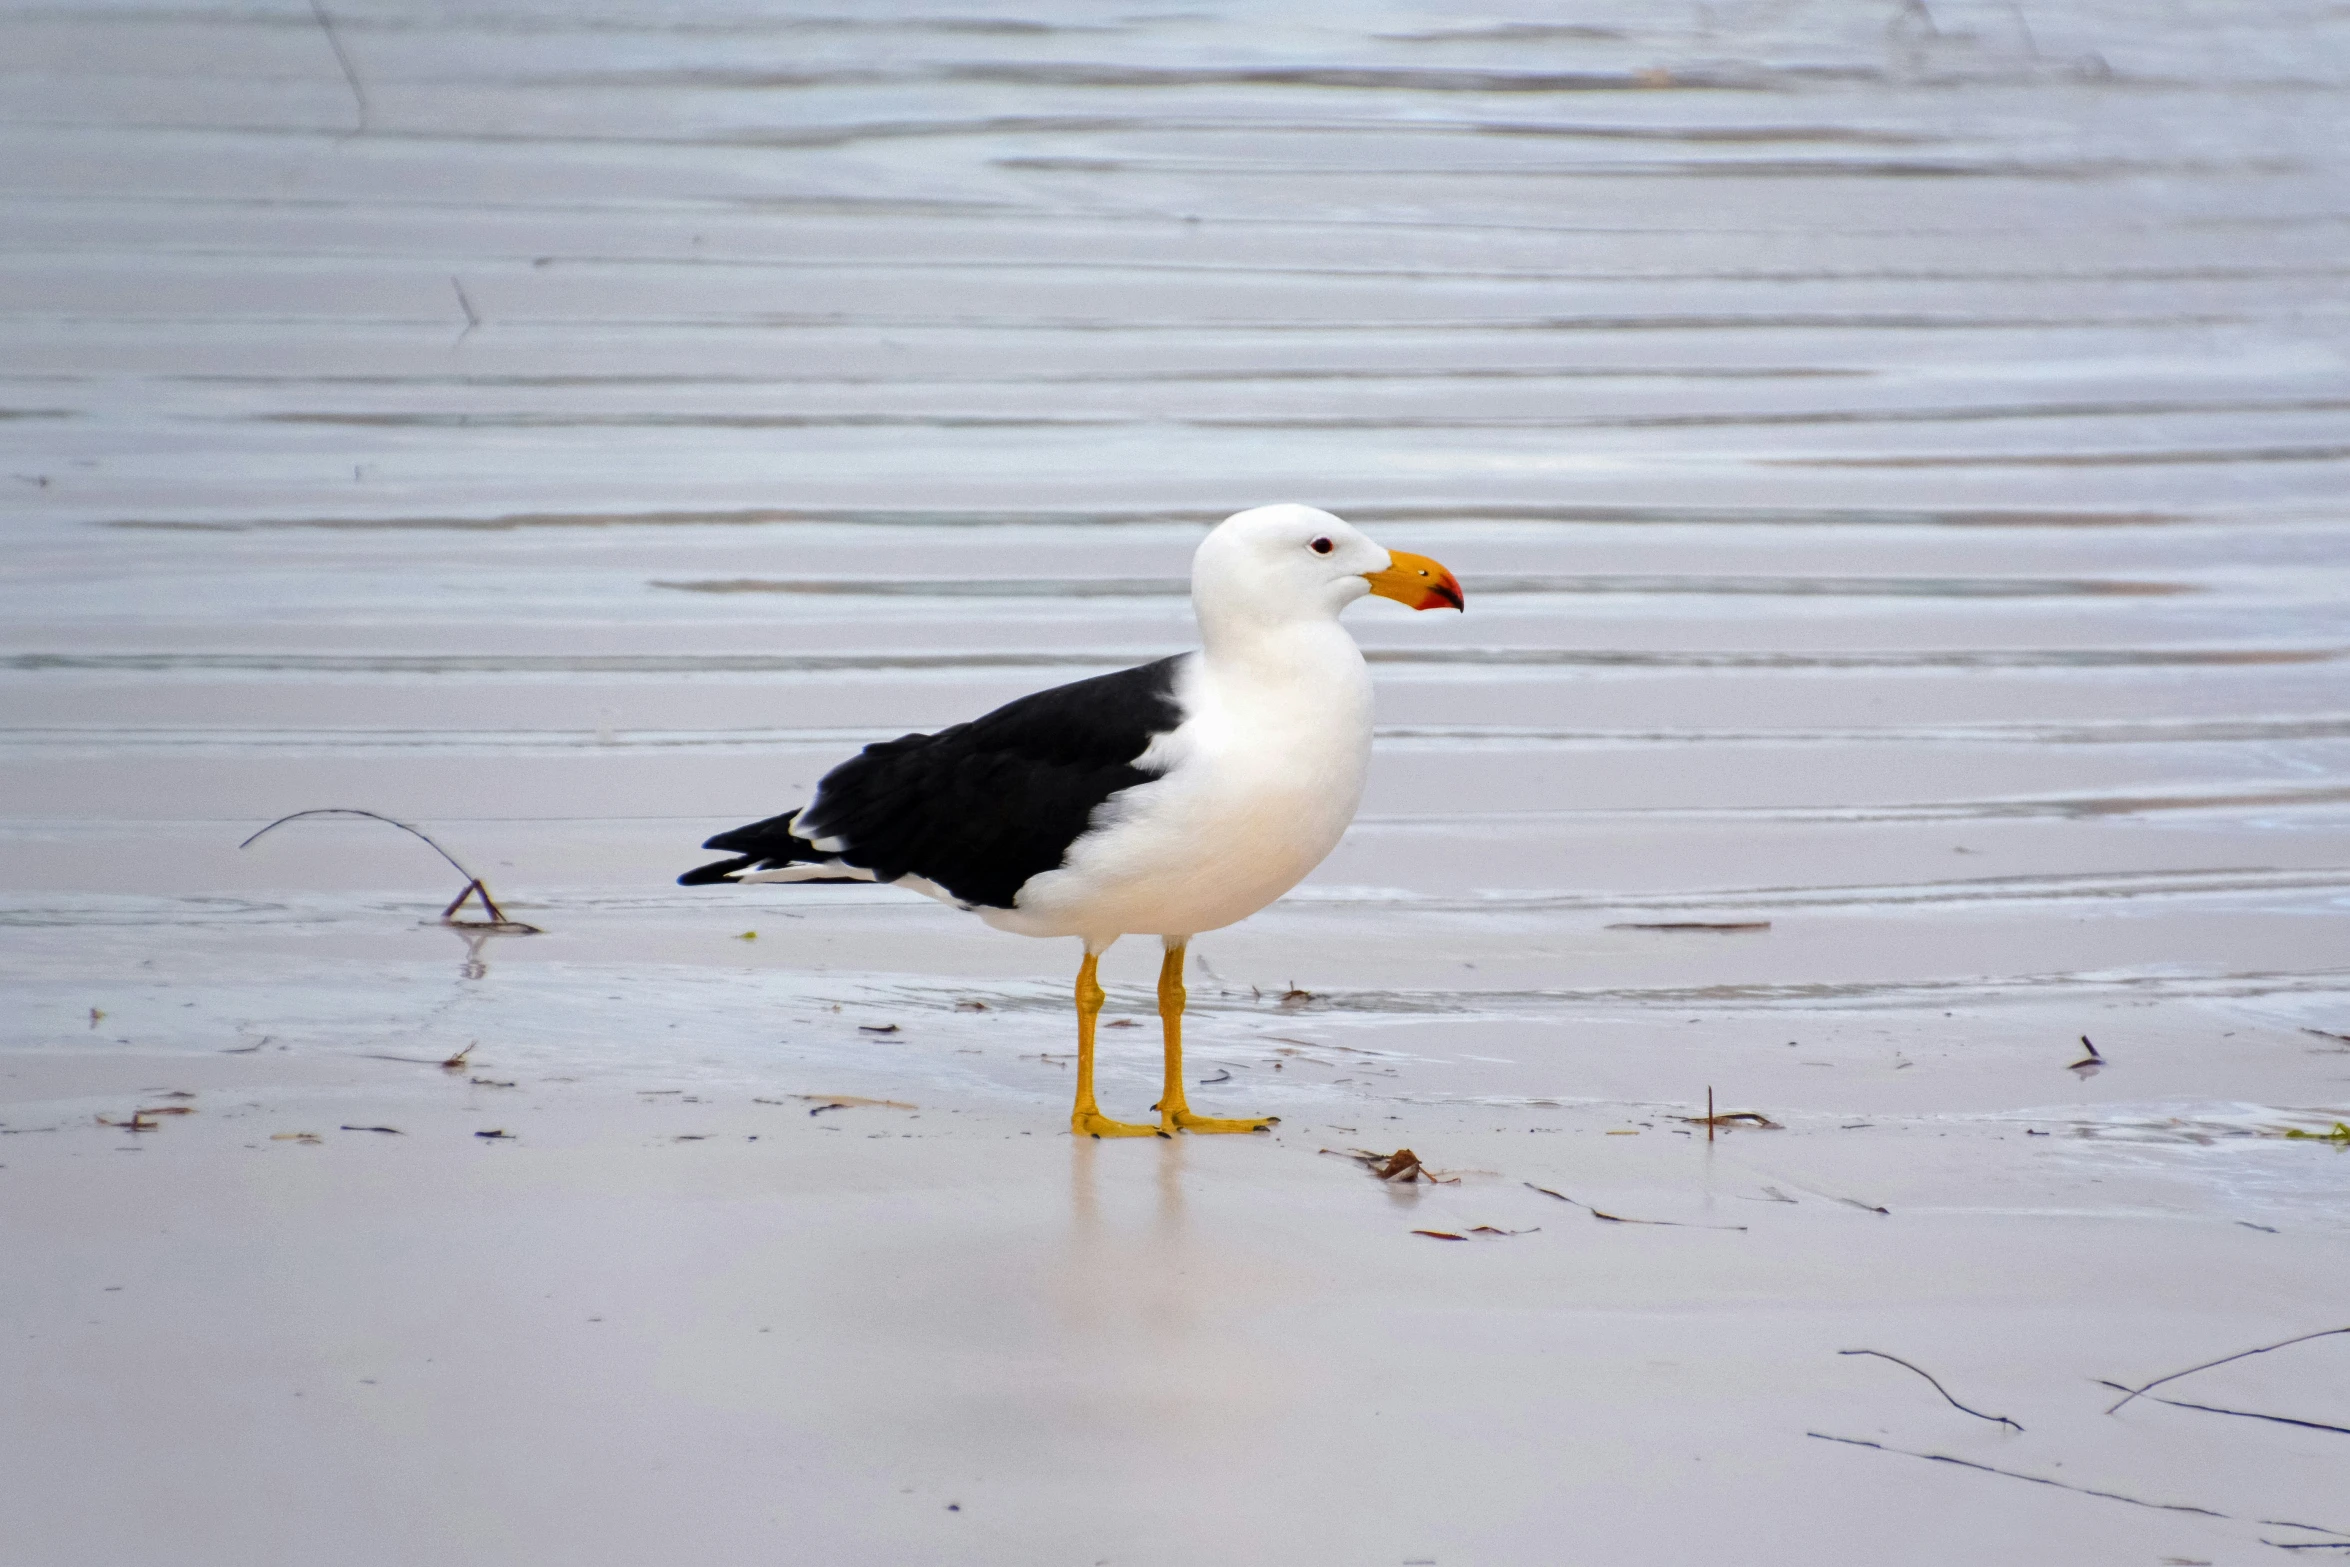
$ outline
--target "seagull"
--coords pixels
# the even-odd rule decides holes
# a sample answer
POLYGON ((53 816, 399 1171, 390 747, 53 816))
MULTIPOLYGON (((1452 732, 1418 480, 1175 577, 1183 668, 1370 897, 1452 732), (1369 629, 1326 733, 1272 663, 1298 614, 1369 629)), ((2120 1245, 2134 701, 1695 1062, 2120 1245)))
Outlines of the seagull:
POLYGON ((806 806, 710 837, 702 847, 731 856, 680 875, 679 883, 880 882, 922 893, 1019 935, 1083 939, 1075 992, 1080 1046, 1071 1132, 1094 1138, 1265 1131, 1278 1117, 1216 1118, 1191 1112, 1182 1067, 1183 964, 1190 938, 1241 921, 1291 890, 1330 853, 1355 815, 1366 780, 1372 740, 1372 689, 1363 656, 1338 619, 1349 603, 1373 594, 1419 609, 1465 607, 1459 581, 1434 559, 1384 549, 1334 514, 1287 503, 1241 511, 1213 528, 1194 554, 1191 586, 1200 650, 1034 693, 961 725, 874 744, 826 773, 806 806), (1164 1043, 1164 1084, 1155 1125, 1108 1119, 1095 1101, 1094 1055, 1100 955, 1124 935, 1157 935, 1165 946, 1157 993, 1164 1043))

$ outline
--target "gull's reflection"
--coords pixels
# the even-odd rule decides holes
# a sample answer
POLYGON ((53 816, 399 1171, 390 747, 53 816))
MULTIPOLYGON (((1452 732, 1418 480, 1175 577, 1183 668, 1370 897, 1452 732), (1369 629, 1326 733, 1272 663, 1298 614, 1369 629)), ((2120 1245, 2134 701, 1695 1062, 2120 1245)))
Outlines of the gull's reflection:
MULTIPOLYGON (((1105 1156, 1101 1139, 1074 1136, 1071 1140, 1070 1191, 1072 1241, 1080 1252, 1096 1251, 1114 1239, 1104 1229, 1100 1204, 1100 1165, 1105 1156)), ((1156 1155, 1154 1247, 1172 1249, 1185 1238, 1185 1198, 1182 1180, 1189 1150, 1183 1137, 1159 1138, 1147 1157, 1156 1155)), ((1124 1143, 1111 1157, 1121 1158, 1144 1151, 1124 1143)))
POLYGON ((1170 1330, 1181 1337, 1191 1316, 1185 1270, 1190 1245, 1185 1180, 1189 1151, 1184 1138, 1104 1141, 1079 1136, 1071 1144, 1069 1237, 1059 1283, 1065 1323, 1084 1342, 1112 1355, 1132 1353, 1144 1343, 1158 1343, 1170 1330), (1132 1205, 1147 1190, 1150 1195, 1147 1214, 1132 1205))
POLYGON ((479 980, 485 978, 488 972, 485 947, 489 941, 501 933, 495 930, 443 926, 453 930, 465 944, 467 954, 460 966, 460 978, 464 980, 479 980))
POLYGON ((1156 1221, 1155 1228, 1161 1250, 1170 1254, 1180 1250, 1185 1239, 1186 1227, 1185 1195, 1182 1178, 1187 1164, 1189 1142, 1186 1137, 1179 1136, 1163 1140, 1158 1152, 1156 1221))

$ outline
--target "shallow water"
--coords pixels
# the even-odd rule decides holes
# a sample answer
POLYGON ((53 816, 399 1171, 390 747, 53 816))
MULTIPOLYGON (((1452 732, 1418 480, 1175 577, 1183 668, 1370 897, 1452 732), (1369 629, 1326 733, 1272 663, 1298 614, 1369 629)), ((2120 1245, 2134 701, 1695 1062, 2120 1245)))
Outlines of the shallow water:
MULTIPOLYGON (((605 951, 841 896, 767 891, 730 908, 661 887, 709 830, 789 804, 847 747, 1187 642, 1187 548, 1226 508, 1303 498, 1456 566, 1474 601, 1457 621, 1370 605, 1354 617, 1381 679, 1380 762, 1360 830, 1267 932, 1306 918, 1335 937, 1305 972, 1332 989, 1482 991, 1459 967, 1499 943, 1517 989, 1574 995, 1604 976, 1566 954, 1642 909, 1737 909, 1774 927, 1745 943, 1640 935, 1621 958, 1662 996, 1727 985, 2052 995, 2154 979, 2316 1021, 2340 1008, 2350 591, 2339 495, 2350 458, 2343 17, 2290 4, 2147 24, 2131 8, 1740 6, 1559 24, 1336 8, 1275 27, 1245 14, 870 16, 373 5, 344 12, 30 8, 9 16, 0 389, 14 554, 0 609, 12 918, 89 936, 71 991, 107 976, 128 930, 262 929, 192 898, 326 897, 341 918, 438 887, 420 850, 356 826, 308 825, 237 857, 226 846, 284 810, 358 804, 428 823, 558 931, 624 892, 637 912, 605 951), (1441 951, 1374 933, 1444 909, 1441 951)), ((1233 973, 1268 982, 1248 927, 1204 944, 1233 973)), ((1058 972, 1047 951, 993 942, 1001 976, 1058 972)), ((944 935, 954 921, 912 906, 869 916, 944 935)), ((55 1010, 17 1012, 16 1039, 54 1037, 55 1010)))
MULTIPOLYGON (((1197 945, 1195 1053, 1291 1119, 1542 1110, 1587 1128, 1696 1103, 1709 1078, 1801 1130, 1873 1123, 1988 1141, 2021 1120, 2075 1134, 2051 1161, 2136 1213, 2219 1211, 2338 1236, 2340 1166, 2254 1133, 2350 1114, 2336 1035, 2350 1031, 2350 533, 2350 15, 2337 6, 1722 4, 1553 19, 1400 5, 1118 16, 1082 8, 819 12, 333 1, 308 7, 17 7, 0 19, 0 922, 7 1050, 439 1054, 487 1037, 509 1063, 609 1080, 918 1090, 1058 1124, 1073 954, 880 890, 675 888, 707 834, 790 805, 854 746, 1189 644, 1183 571, 1204 526, 1242 505, 1305 500, 1459 572, 1466 616, 1352 611, 1380 687, 1378 758, 1358 827, 1291 899, 1197 945), (471 942, 420 925, 457 889, 419 844, 367 823, 302 823, 236 849, 275 815, 360 806, 426 825, 546 935, 471 942), (1296 1063, 1298 1040, 1384 1064, 1345 1076, 1296 1063), (2118 1064, 2084 1081, 2062 1071, 2088 1032, 2118 1064), (879 1058, 858 1021, 888 1016, 913 1034, 879 1058)), ((1109 1091, 1139 1104, 1157 1069, 1145 1032, 1110 1037, 1109 1091)), ((1115 1009, 1143 1010, 1148 953, 1111 956, 1115 1009)), ((1916 1176, 1912 1204, 1997 1199, 1916 1176)))

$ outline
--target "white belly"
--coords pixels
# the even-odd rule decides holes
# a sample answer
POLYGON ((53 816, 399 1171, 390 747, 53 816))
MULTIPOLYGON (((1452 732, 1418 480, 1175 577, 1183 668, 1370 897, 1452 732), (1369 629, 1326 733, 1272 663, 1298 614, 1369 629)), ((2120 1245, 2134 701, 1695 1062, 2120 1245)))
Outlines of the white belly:
POLYGON ((1013 909, 980 911, 996 927, 1039 936, 1080 935, 1100 943, 1122 934, 1185 936, 1231 924, 1266 906, 1296 885, 1334 849, 1357 811, 1367 773, 1371 737, 1369 681, 1353 643, 1339 634, 1344 652, 1319 668, 1286 667, 1277 687, 1203 675, 1184 694, 1193 716, 1165 742, 1169 771, 1111 801, 1062 867, 1030 880, 1013 909))

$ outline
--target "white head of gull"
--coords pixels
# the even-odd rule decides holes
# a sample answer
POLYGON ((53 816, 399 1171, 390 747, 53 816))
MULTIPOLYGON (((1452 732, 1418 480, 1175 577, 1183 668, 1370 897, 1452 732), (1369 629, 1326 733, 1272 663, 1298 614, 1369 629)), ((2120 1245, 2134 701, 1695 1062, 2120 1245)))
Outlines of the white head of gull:
POLYGON ((1273 1118, 1220 1119, 1193 1115, 1186 1102, 1181 1062, 1182 969, 1189 937, 1243 919, 1288 892, 1335 847, 1359 805, 1371 751, 1371 688, 1362 655, 1338 619, 1346 605, 1374 594, 1420 609, 1465 606, 1458 581, 1433 559, 1386 550, 1329 512, 1279 504, 1236 513, 1210 532, 1193 557, 1192 596, 1201 650, 1036 693, 962 725, 870 746, 823 777, 809 805, 711 838, 703 847, 733 856, 680 876, 682 884, 771 881, 882 882, 917 890, 1021 935, 1082 937, 1085 951, 1076 986, 1080 1047, 1073 1132, 1094 1137, 1263 1130, 1273 1118), (1100 953, 1125 934, 1158 935, 1165 947, 1159 987, 1166 1071, 1157 1125, 1109 1121, 1095 1105, 1093 1064, 1100 953))

